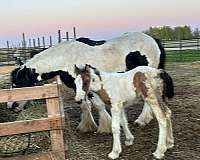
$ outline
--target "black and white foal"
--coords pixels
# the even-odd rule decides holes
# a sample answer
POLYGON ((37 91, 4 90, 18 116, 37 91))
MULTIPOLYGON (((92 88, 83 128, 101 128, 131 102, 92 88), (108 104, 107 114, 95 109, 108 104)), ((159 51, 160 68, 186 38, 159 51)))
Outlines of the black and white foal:
POLYGON ((134 137, 131 133, 128 127, 128 123, 125 114, 124 107, 126 103, 130 103, 135 100, 138 96, 142 97, 146 106, 150 109, 155 116, 158 122, 159 126, 159 136, 157 148, 153 155, 159 159, 163 157, 165 152, 168 148, 172 148, 174 144, 174 140, 172 131, 171 118, 171 113, 170 109, 166 106, 165 102, 165 98, 172 98, 174 94, 173 86, 173 82, 171 78, 164 70, 160 70, 153 68, 145 66, 141 66, 124 73, 110 73, 102 72, 93 67, 89 65, 85 65, 85 67, 81 69, 75 66, 77 77, 75 80, 76 88, 77 88, 76 92, 75 101, 83 101, 89 92, 93 92, 99 95, 104 102, 111 105, 112 123, 113 143, 113 147, 112 151, 108 156, 112 159, 118 158, 121 152, 120 133, 120 125, 121 125, 125 134, 126 138, 125 145, 132 145, 134 137))

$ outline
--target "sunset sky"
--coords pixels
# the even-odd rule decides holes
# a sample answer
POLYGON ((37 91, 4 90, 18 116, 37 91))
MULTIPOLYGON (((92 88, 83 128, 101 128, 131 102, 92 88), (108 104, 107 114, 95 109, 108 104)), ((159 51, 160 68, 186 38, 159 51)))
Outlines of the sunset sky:
POLYGON ((73 26, 76 26, 78 36, 83 36, 95 39, 108 39, 129 31, 143 31, 147 29, 151 26, 158 26, 169 25, 173 27, 179 25, 189 25, 193 28, 200 28, 200 0, 0 0, 0 47, 5 46, 7 40, 15 44, 19 43, 22 38, 22 33, 24 32, 27 38, 34 38, 52 35, 55 39, 58 29, 60 29, 64 32, 69 31, 70 35, 72 35, 72 30, 73 26))

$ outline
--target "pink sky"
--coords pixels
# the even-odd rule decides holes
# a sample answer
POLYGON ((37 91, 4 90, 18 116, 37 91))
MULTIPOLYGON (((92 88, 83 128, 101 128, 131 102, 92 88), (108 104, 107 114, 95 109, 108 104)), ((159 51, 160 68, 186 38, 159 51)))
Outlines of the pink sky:
POLYGON ((147 29, 151 26, 159 26, 168 25, 172 26, 183 25, 189 25, 193 28, 200 28, 200 8, 199 10, 200 0, 170 0, 166 1, 160 0, 140 0, 138 1, 128 0, 59 0, 55 1, 47 0, 8 0, 0 2, 0 46, 3 46, 6 42, 7 39, 13 43, 18 43, 21 39, 22 32, 24 32, 27 38, 34 38, 51 35, 56 36, 57 30, 60 29, 64 32, 68 31, 72 35, 72 27, 76 25, 78 36, 85 36, 97 39, 108 39, 129 31, 142 31, 147 29))

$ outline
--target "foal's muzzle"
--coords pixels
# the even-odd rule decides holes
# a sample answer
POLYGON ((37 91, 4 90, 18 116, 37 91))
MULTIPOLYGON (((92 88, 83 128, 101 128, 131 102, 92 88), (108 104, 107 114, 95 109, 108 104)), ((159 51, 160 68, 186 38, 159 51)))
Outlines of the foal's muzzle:
POLYGON ((84 101, 81 99, 80 101, 76 101, 76 103, 80 104, 84 101))

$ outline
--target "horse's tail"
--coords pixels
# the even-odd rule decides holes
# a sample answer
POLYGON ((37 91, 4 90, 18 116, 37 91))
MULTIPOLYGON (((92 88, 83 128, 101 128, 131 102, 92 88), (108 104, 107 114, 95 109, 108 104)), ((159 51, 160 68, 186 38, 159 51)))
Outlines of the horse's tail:
POLYGON ((163 81, 163 94, 162 96, 164 101, 165 99, 165 97, 170 98, 172 98, 174 95, 174 86, 173 81, 171 77, 166 71, 162 70, 161 69, 160 76, 160 77, 163 81))
POLYGON ((160 60, 159 64, 158 69, 164 69, 165 67, 165 63, 166 55, 165 50, 160 40, 156 38, 154 38, 154 39, 157 44, 159 48, 161 53, 160 54, 160 60))

